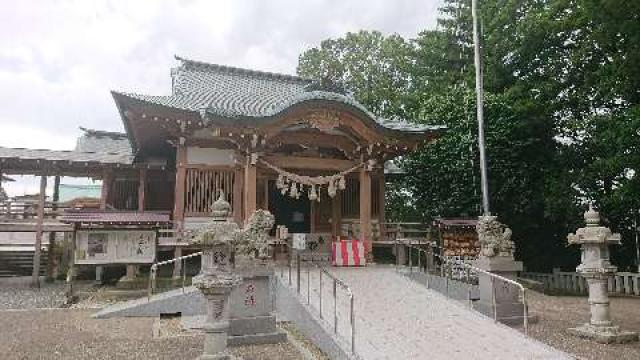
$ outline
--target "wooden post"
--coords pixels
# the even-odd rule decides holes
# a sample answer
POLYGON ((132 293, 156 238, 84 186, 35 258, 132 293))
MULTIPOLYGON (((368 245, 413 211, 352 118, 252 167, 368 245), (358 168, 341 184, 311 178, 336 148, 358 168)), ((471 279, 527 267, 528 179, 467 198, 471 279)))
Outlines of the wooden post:
POLYGON ((36 232, 36 236, 34 254, 33 261, 32 284, 33 287, 40 287, 39 277, 40 269, 41 249, 43 232, 44 210, 46 194, 46 189, 47 179, 46 175, 42 175, 40 183, 40 189, 37 213, 36 232))
POLYGON ((138 272, 138 265, 133 264, 130 264, 126 265, 126 277, 125 279, 129 281, 132 281, 136 279, 138 272))
POLYGON ((341 225, 342 199, 342 195, 339 191, 332 200, 332 234, 336 240, 341 234, 341 225))
POLYGON ((174 223, 180 231, 183 227, 184 216, 185 196, 186 165, 187 159, 187 152, 182 138, 176 149, 176 171, 175 194, 174 198, 175 200, 173 216, 174 223))
POLYGON ((71 299, 74 295, 73 281, 75 274, 75 263, 76 247, 77 233, 78 227, 77 223, 73 223, 72 228, 73 226, 71 244, 69 251, 70 252, 69 257, 69 264, 67 272, 66 281, 68 285, 67 295, 67 299, 71 299))
POLYGON ((109 197, 113 178, 112 169, 105 169, 103 172, 101 192, 100 207, 101 210, 105 210, 108 204, 109 197))
POLYGON ((257 168, 255 164, 256 163, 252 163, 252 155, 248 155, 245 167, 245 178, 244 183, 245 189, 245 193, 244 197, 245 201, 245 212, 244 221, 246 222, 249 218, 255 211, 257 207, 257 201, 256 197, 257 191, 257 168))
POLYGON ((378 212, 379 217, 378 218, 379 222, 380 240, 383 241, 387 240, 386 226, 385 201, 385 180, 384 167, 383 165, 379 172, 379 179, 378 183, 379 187, 378 194, 379 198, 378 199, 378 203, 379 207, 378 212))
POLYGON ((234 173, 233 202, 232 206, 233 216, 237 224, 243 224, 243 210, 242 206, 243 202, 243 183, 244 173, 242 168, 237 168, 234 173))
POLYGON ((140 169, 139 172, 139 177, 138 198, 138 211, 140 212, 144 212, 145 202, 146 178, 147 180, 147 170, 145 169, 140 169))
POLYGON ((270 202, 269 195, 269 179, 270 178, 266 177, 264 179, 264 205, 263 209, 268 211, 269 209, 269 200, 270 202))
POLYGON ((371 176, 369 171, 364 167, 362 167, 359 174, 360 188, 359 198, 360 202, 360 238, 364 241, 365 249, 365 255, 368 261, 372 261, 371 216, 371 176))
MULTIPOLYGON (((55 253, 55 247, 56 233, 52 231, 49 234, 48 257, 47 264, 47 270, 46 281, 50 282, 55 280, 58 274, 54 274, 57 268, 55 253)), ((58 209, 59 194, 60 180, 60 176, 55 176, 54 181, 54 188, 52 202, 52 212, 56 212, 58 209)))

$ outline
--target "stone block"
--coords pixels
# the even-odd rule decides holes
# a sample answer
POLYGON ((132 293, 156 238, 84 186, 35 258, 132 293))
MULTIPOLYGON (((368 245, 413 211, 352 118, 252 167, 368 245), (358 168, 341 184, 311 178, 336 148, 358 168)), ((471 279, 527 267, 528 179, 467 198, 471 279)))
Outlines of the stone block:
POLYGON ((600 327, 589 324, 585 324, 579 327, 566 329, 567 331, 573 335, 583 338, 589 339, 603 344, 624 343, 638 341, 638 333, 620 330, 617 326, 600 327))

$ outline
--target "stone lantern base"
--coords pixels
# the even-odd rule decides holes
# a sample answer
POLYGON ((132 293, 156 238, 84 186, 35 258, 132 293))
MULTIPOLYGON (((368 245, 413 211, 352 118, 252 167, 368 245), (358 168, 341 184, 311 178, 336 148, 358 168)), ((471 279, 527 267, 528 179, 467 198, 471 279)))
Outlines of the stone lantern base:
POLYGON ((622 343, 638 341, 638 333, 620 330, 619 326, 596 326, 589 324, 585 324, 579 327, 566 329, 571 334, 582 338, 586 338, 597 342, 606 344, 615 343, 622 343))

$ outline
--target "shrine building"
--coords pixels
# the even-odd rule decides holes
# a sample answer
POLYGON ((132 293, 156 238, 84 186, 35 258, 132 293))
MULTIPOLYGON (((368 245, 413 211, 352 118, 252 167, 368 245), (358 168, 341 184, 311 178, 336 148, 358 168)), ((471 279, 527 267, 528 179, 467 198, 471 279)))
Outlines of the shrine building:
POLYGON ((413 151, 437 138, 445 127, 425 125, 398 119, 385 119, 375 116, 339 86, 324 84, 299 77, 212 64, 175 57, 180 64, 171 71, 171 95, 145 95, 113 91, 112 95, 124 125, 125 134, 83 129, 85 133, 74 151, 56 151, 0 148, 0 173, 56 176, 87 176, 103 180, 100 208, 132 216, 166 214, 176 229, 194 228, 210 218, 210 209, 220 190, 231 205, 234 219, 241 224, 257 209, 267 209, 275 215, 277 225, 285 225, 291 233, 325 234, 326 238, 351 235, 365 241, 367 254, 371 252, 373 241, 384 241, 385 167, 388 161, 413 151))

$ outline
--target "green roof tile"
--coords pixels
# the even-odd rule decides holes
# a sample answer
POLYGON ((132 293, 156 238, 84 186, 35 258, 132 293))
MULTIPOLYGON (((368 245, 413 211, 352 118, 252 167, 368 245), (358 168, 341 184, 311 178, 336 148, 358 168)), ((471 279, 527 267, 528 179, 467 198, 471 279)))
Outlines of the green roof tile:
POLYGON ((383 119, 374 115, 347 93, 335 91, 327 91, 315 85, 312 81, 295 76, 250 70, 189 60, 179 57, 175 57, 182 62, 180 66, 172 70, 172 96, 154 96, 126 93, 115 93, 153 104, 200 113, 206 123, 218 118, 247 118, 256 120, 272 117, 295 105, 308 101, 328 101, 340 103, 354 108, 362 112, 378 125, 385 129, 408 132, 427 132, 441 129, 444 127, 416 124, 400 119, 383 119))

